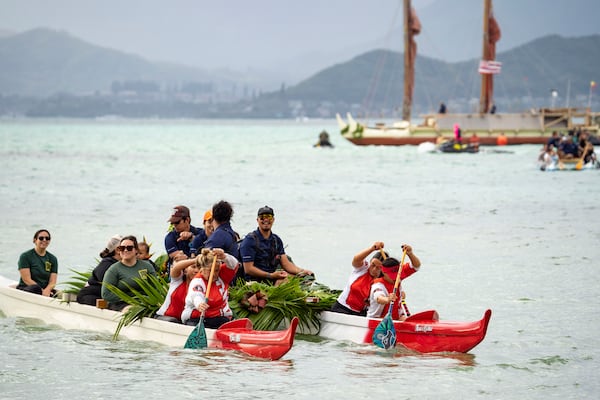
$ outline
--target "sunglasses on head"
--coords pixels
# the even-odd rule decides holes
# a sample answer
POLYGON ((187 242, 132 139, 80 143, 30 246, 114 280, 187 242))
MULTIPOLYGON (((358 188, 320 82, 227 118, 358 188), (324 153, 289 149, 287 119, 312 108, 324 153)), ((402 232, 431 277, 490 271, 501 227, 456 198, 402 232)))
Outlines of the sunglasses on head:
POLYGON ((133 251, 135 247, 136 246, 131 245, 128 245, 124 246, 120 246, 116 249, 119 251, 133 251))
POLYGON ((48 236, 38 236, 38 238, 37 239, 41 241, 49 241, 52 239, 48 236))
POLYGON ((257 217, 262 220, 262 219, 273 220, 274 216, 271 214, 262 214, 257 217))

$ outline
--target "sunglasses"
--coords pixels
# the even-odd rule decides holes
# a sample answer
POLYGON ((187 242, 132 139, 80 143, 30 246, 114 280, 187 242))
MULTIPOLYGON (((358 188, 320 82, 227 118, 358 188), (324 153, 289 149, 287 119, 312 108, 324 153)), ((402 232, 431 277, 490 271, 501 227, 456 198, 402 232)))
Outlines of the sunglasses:
POLYGON ((174 224, 174 226, 179 224, 183 221, 185 220, 183 219, 179 219, 181 220, 172 223, 173 226, 174 224))
POLYGON ((275 219, 274 218, 274 216, 270 214, 262 214, 257 217, 262 220, 264 219, 271 220, 275 219))
POLYGON ((52 239, 48 236, 39 236, 37 239, 41 241, 49 241, 52 239))
POLYGON ((136 246, 131 245, 127 245, 125 246, 119 246, 117 249, 117 250, 122 251, 133 251, 135 247, 136 246))

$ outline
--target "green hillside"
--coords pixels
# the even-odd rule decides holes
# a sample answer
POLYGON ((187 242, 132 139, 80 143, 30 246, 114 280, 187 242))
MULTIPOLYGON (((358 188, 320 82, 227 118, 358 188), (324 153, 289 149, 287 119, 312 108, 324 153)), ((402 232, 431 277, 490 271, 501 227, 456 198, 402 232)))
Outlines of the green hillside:
MULTIPOLYGON (((277 92, 261 92, 260 87, 253 87, 249 77, 231 71, 209 72, 195 68, 151 62, 140 57, 92 45, 64 33, 45 29, 37 29, 25 33, 0 38, 0 115, 59 116, 92 117, 113 114, 129 117, 226 117, 285 118, 302 116, 331 118, 337 113, 374 114, 391 117, 397 116, 401 109, 403 89, 403 54, 388 50, 374 50, 325 69, 294 86, 286 87, 285 82, 277 92)), ((557 106, 583 107, 588 105, 590 81, 600 81, 600 35, 567 39, 553 34, 497 55, 497 59, 503 63, 501 74, 495 76, 495 101, 500 112, 550 106, 551 90, 558 90, 557 106)), ((435 110, 443 100, 452 112, 473 111, 478 102, 480 90, 480 76, 477 71, 479 59, 450 63, 418 55, 416 65, 415 90, 413 98, 413 116, 435 110)), ((596 96, 593 106, 599 101, 596 96)))

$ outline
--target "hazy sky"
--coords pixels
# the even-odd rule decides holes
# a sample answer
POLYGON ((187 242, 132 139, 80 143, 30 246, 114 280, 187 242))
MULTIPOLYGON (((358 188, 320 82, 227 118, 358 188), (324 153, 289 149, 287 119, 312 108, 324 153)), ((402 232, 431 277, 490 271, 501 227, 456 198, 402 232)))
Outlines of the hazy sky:
MULTIPOLYGON (((138 55, 152 61, 165 61, 210 69, 222 67, 242 72, 249 68, 258 69, 269 74, 284 74, 293 79, 306 78, 308 74, 361 54, 376 47, 402 50, 402 0, 0 0, 0 31, 20 32, 41 27, 63 30, 90 43, 138 55)), ((495 0, 494 8, 502 29, 502 38, 498 44, 499 53, 552 32, 571 37, 600 33, 600 0, 495 0)), ((423 30, 417 38, 420 54, 448 61, 458 61, 480 57, 483 0, 411 0, 423 23, 423 30)))
MULTIPOLYGON (((351 46, 355 43, 369 42, 386 34, 399 7, 397 0, 216 0, 209 1, 200 0, 0 0, 0 30, 23 31, 38 27, 47 27, 65 30, 78 37, 93 43, 137 54, 156 61, 169 61, 207 67, 232 66, 239 68, 251 66, 263 66, 281 59, 292 59, 298 55, 320 50, 351 46), (370 29, 356 29, 359 24, 370 29)), ((415 5, 429 4, 432 0, 416 0, 415 5)))

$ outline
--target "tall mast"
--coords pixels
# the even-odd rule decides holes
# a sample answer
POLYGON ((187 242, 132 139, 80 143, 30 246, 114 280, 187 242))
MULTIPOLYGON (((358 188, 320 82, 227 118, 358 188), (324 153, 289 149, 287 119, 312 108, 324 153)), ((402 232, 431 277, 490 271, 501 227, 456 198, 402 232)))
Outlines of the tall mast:
MULTIPOLYGON (((481 74, 481 89, 479 111, 482 114, 486 113, 489 111, 491 99, 490 98, 490 88, 493 83, 493 74, 481 74)), ((489 28, 491 0, 484 0, 483 30, 483 43, 482 60, 490 60, 490 50, 489 45, 490 41, 489 28)))
POLYGON ((403 20, 404 32, 404 89, 403 100, 402 119, 406 121, 410 121, 414 83, 414 66, 416 59, 416 44, 414 40, 414 36, 420 33, 421 26, 417 16, 412 8, 410 0, 404 0, 403 20))

